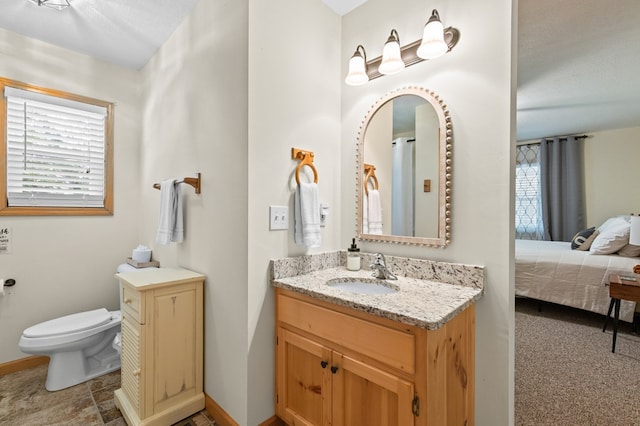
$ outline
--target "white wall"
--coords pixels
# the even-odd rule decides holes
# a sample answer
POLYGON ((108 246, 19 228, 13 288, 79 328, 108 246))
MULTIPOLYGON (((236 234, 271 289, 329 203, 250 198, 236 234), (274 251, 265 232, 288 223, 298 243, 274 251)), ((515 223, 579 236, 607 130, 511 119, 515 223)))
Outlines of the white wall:
POLYGON ((10 226, 13 237, 11 254, 0 255, 0 278, 14 278, 17 283, 10 294, 0 300, 0 363, 26 357, 17 347, 22 331, 33 324, 67 314, 103 307, 118 309, 117 281, 113 277, 118 264, 123 263, 137 244, 138 178, 140 123, 140 94, 138 73, 112 65, 7 31, 0 30, 0 76, 44 87, 66 91, 115 103, 114 140, 114 215, 101 217, 0 216, 0 227, 10 226))
POLYGON ((354 234, 354 219, 355 183, 347 177, 355 174, 355 143, 362 120, 374 102, 393 89, 414 85, 425 87, 440 95, 451 112, 454 136, 453 155, 452 244, 445 249, 425 248, 375 243, 362 243, 362 250, 437 260, 484 265, 486 269, 486 293, 476 306, 476 425, 513 425, 514 323, 513 264, 513 208, 512 191, 514 152, 511 141, 515 139, 514 127, 515 96, 515 54, 512 42, 512 32, 517 33, 514 22, 518 12, 510 0, 489 0, 481 2, 466 0, 425 2, 416 0, 369 0, 343 18, 342 57, 343 76, 346 75, 348 61, 357 44, 364 44, 369 60, 379 56, 390 29, 396 28, 404 45, 418 39, 433 7, 438 10, 445 26, 454 26, 461 31, 461 39, 453 51, 444 57, 409 67, 399 74, 380 78, 358 87, 343 86, 342 105, 342 240, 354 234))
POLYGON ((177 265, 199 271, 207 276, 205 299, 205 391, 241 425, 256 425, 274 414, 274 295, 268 279, 268 260, 307 252, 293 243, 293 221, 289 231, 269 231, 269 205, 287 205, 292 213, 293 172, 298 163, 291 158, 291 147, 313 150, 319 177, 320 199, 331 207, 332 214, 322 233, 322 246, 312 252, 335 250, 340 247, 339 197, 340 91, 339 17, 317 0, 244 1, 199 2, 192 14, 144 69, 145 77, 141 174, 142 241, 154 247, 154 255, 165 265, 177 265), (154 241, 159 193, 150 188, 155 181, 198 171, 203 173, 202 195, 196 196, 189 187, 183 187, 186 198, 186 242, 158 248, 154 241))
POLYGON ((640 127, 590 133, 590 137, 584 140, 584 148, 586 215, 586 226, 599 226, 609 217, 622 214, 640 214, 640 199, 637 188, 640 181, 640 168, 637 163, 640 156, 640 127))
POLYGON ((153 247, 155 257, 165 266, 179 266, 205 274, 205 391, 241 424, 246 424, 247 362, 247 241, 248 235, 247 74, 248 2, 239 0, 213 1, 198 2, 192 13, 144 68, 144 98, 140 196, 142 204, 140 217, 141 241, 153 247), (160 193, 152 188, 153 183, 172 177, 192 176, 196 172, 202 172, 202 192, 198 196, 189 185, 182 185, 185 203, 185 241, 164 246, 155 244, 160 193))
MULTIPOLYGON (((340 64, 340 18, 319 0, 251 0, 249 18, 249 146, 248 188, 249 200, 248 288, 249 354, 248 375, 249 379, 247 425, 255 425, 274 415, 274 314, 273 290, 268 280, 268 263, 270 259, 346 248, 348 240, 340 240, 340 91, 341 87, 340 64), (314 151, 320 202, 330 205, 330 214, 321 235, 321 247, 307 250, 293 242, 293 193, 295 186, 294 172, 299 162, 291 158, 291 147, 314 151), (269 205, 290 206, 290 231, 269 231, 269 205)), ((311 175, 305 166, 300 179, 308 182, 311 175)))

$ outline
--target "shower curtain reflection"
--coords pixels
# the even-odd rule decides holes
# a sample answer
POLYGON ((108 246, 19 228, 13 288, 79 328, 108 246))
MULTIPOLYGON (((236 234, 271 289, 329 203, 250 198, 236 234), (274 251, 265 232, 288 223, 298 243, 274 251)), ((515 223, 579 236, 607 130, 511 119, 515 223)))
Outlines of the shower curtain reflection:
POLYGON ((392 222, 392 234, 400 236, 415 236, 415 221, 414 217, 415 205, 414 195, 415 193, 415 138, 401 137, 395 139, 392 143, 393 158, 392 171, 392 201, 391 206, 392 210, 391 214, 392 222))

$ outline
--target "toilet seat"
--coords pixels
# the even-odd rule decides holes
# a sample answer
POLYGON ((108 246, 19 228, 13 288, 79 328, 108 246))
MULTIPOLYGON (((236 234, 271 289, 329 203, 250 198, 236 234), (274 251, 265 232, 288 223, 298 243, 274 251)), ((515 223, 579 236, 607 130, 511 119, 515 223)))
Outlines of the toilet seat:
POLYGON ((52 336, 56 336, 88 330, 100 326, 109 322, 112 318, 112 314, 104 308, 72 314, 37 324, 24 330, 23 336, 32 338, 36 338, 52 336))

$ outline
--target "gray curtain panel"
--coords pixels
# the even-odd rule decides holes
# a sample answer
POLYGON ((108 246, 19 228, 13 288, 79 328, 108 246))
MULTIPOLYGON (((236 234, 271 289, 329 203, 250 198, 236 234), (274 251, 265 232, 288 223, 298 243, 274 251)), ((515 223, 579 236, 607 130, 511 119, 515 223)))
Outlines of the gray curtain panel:
POLYGON ((544 239, 554 241, 570 241, 575 234, 584 228, 585 210, 584 206, 583 163, 583 148, 581 138, 571 137, 540 140, 541 199, 544 230, 544 239))

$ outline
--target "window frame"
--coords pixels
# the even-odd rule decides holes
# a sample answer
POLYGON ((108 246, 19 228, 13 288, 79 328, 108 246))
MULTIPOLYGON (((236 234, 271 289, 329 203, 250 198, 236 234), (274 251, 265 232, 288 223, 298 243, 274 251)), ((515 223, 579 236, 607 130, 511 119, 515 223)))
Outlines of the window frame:
POLYGON ((0 216, 100 216, 113 215, 113 169, 113 141, 114 137, 113 130, 113 103, 58 90, 50 89, 0 77, 0 93, 3 97, 0 101, 0 148, 1 152, 0 159, 0 216), (57 97, 74 101, 104 107, 106 111, 104 143, 105 157, 104 188, 104 207, 66 207, 44 206, 9 206, 7 190, 7 103, 5 94, 5 87, 11 87, 45 95, 57 97))

